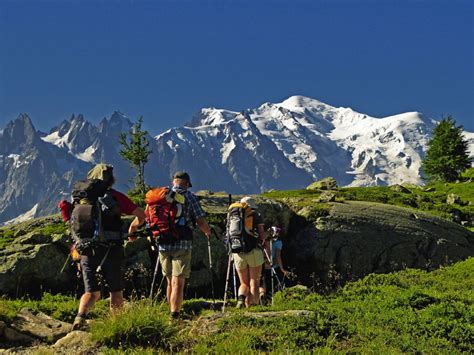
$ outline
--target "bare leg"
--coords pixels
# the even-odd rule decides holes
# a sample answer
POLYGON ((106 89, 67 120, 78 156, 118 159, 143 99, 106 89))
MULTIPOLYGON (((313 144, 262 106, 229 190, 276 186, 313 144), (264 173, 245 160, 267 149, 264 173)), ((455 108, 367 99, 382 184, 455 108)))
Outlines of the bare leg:
POLYGON ((172 286, 172 277, 170 276, 166 276, 167 284, 166 295, 167 301, 169 305, 171 304, 171 300, 172 286))
POLYGON ((123 307, 123 291, 114 291, 116 292, 111 292, 110 297, 110 308, 112 313, 113 313, 119 310, 123 307))
POLYGON ((81 297, 80 301, 79 310, 78 312, 81 314, 88 314, 93 307, 96 302, 100 299, 101 295, 100 296, 100 291, 95 291, 97 292, 85 292, 81 297))
POLYGON ((260 266, 256 266, 258 267, 249 267, 250 281, 250 296, 249 305, 255 305, 259 303, 259 288, 261 271, 262 267, 260 266))
POLYGON ((170 300, 170 311, 173 312, 179 312, 181 308, 183 302, 184 294, 184 290, 185 278, 183 277, 172 276, 171 285, 172 285, 171 289, 170 300))
POLYGON ((250 292, 249 285, 250 277, 248 268, 246 268, 241 270, 237 270, 238 276, 239 276, 240 284, 238 293, 239 297, 241 295, 245 296, 246 302, 246 306, 250 305, 249 304, 249 290, 250 292))

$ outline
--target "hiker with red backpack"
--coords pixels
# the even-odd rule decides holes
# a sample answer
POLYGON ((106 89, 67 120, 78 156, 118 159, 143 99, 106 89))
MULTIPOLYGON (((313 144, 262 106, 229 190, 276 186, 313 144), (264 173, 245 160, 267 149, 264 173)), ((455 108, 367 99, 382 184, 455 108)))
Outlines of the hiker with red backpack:
POLYGON ((147 222, 152 232, 158 247, 160 263, 163 275, 167 281, 166 295, 170 310, 170 316, 172 320, 179 318, 184 296, 184 285, 191 272, 191 258, 193 231, 192 227, 195 222, 199 228, 209 240, 211 235, 211 231, 206 219, 206 215, 196 196, 188 190, 192 186, 189 174, 183 171, 179 171, 174 174, 171 187, 161 187, 150 190, 146 195, 147 206, 145 212, 147 222))
POLYGON ((227 220, 227 240, 239 278, 240 284, 238 294, 237 308, 247 307, 259 304, 259 286, 262 267, 264 263, 264 257, 262 248, 265 247, 265 233, 263 220, 259 213, 256 211, 257 207, 256 202, 252 197, 246 196, 239 201, 230 205, 227 220))
POLYGON ((115 181, 113 174, 113 166, 105 164, 98 164, 88 172, 87 180, 76 182, 73 187, 73 206, 70 215, 71 234, 75 242, 75 246, 80 255, 80 263, 84 285, 84 293, 80 300, 79 309, 73 324, 73 330, 83 329, 86 325, 86 321, 88 314, 100 297, 100 286, 96 274, 101 273, 105 279, 110 293, 110 311, 115 311, 123 307, 123 281, 122 264, 124 257, 122 223, 121 214, 136 216, 128 228, 128 235, 132 235, 145 221, 145 215, 143 210, 135 205, 127 196, 118 191, 111 188, 115 181))

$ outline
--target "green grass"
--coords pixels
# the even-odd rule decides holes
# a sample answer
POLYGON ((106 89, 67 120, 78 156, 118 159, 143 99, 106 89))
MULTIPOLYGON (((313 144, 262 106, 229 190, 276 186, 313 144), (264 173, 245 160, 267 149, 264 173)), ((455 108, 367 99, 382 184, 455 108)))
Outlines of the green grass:
POLYGON ((4 249, 8 245, 15 240, 16 237, 24 235, 30 232, 51 236, 55 234, 63 234, 67 233, 69 226, 61 220, 59 216, 51 216, 44 219, 38 219, 26 222, 21 223, 17 225, 13 225, 0 228, 0 250, 4 249))
POLYGON ((306 316, 287 316, 256 319, 236 312, 232 317, 221 320, 218 333, 197 339, 192 351, 205 352, 225 352, 264 351, 283 352, 306 351, 331 352, 337 351, 391 353, 409 352, 414 353, 472 353, 474 349, 474 268, 474 257, 464 262, 429 273, 417 270, 407 270, 396 273, 381 275, 373 274, 357 282, 351 283, 336 293, 325 297, 311 293, 301 288, 289 289, 275 296, 273 310, 283 311, 299 309, 314 311, 306 316))
POLYGON ((461 177, 466 180, 474 178, 474 168, 470 168, 466 170, 461 174, 461 177))
POLYGON ((0 250, 4 249, 5 247, 11 243, 14 239, 14 231, 10 229, 6 228, 1 228, 0 231, 0 250))
MULTIPOLYGON (((347 200, 375 202, 417 209, 450 220, 455 220, 457 215, 462 220, 470 220, 474 219, 474 182, 465 181, 458 183, 435 183, 423 187, 411 185, 407 186, 408 192, 399 192, 388 186, 360 187, 338 188, 332 191, 336 196, 336 201, 342 202, 347 200), (450 205, 446 203, 447 196, 452 193, 461 197, 461 203, 450 205)), ((265 192, 262 196, 278 200, 286 204, 291 208, 298 211, 305 207, 317 208, 320 204, 316 200, 322 191, 296 190, 290 190, 286 191, 277 191, 265 192)), ((474 168, 465 173, 467 176, 474 175, 474 168)))
POLYGON ((64 234, 68 231, 69 227, 68 224, 65 223, 61 221, 62 222, 57 222, 45 225, 46 226, 41 227, 36 230, 37 233, 47 235, 60 234, 64 234))
MULTIPOLYGON (((40 311, 56 319, 67 322, 72 323, 77 312, 79 302, 75 297, 71 296, 58 294, 54 295, 47 293, 46 292, 40 300, 22 299, 0 299, 0 320, 10 322, 18 313, 23 308, 29 308, 35 311, 40 311)), ((96 317, 108 311, 108 304, 106 300, 100 300, 96 305, 91 317, 96 317)))
MULTIPOLYGON (((431 272, 411 269, 387 274, 372 274, 358 281, 350 283, 330 295, 315 294, 303 287, 290 288, 275 295, 273 307, 258 306, 250 310, 236 310, 230 306, 225 314, 207 309, 205 299, 186 300, 182 309, 186 320, 170 326, 168 322, 168 310, 166 304, 153 304, 148 299, 131 301, 122 312, 112 316, 108 313, 106 301, 101 301, 95 314, 98 320, 92 325, 92 339, 106 353, 146 353, 169 352, 221 353, 273 352, 277 353, 310 352, 328 353, 339 352, 366 353, 446 353, 453 354, 474 353, 474 258, 431 272), (295 309, 306 313, 295 313, 295 309)), ((77 300, 72 297, 46 294, 41 301, 10 300, 0 300, 0 319, 9 322, 22 306, 40 310, 62 320, 71 321, 77 309, 77 300)))
POLYGON ((145 347, 157 347, 165 349, 171 349, 176 329, 168 324, 168 315, 164 308, 159 306, 155 306, 148 300, 143 300, 139 301, 135 301, 122 311, 115 315, 104 316, 91 326, 92 340, 98 344, 114 348, 145 347))

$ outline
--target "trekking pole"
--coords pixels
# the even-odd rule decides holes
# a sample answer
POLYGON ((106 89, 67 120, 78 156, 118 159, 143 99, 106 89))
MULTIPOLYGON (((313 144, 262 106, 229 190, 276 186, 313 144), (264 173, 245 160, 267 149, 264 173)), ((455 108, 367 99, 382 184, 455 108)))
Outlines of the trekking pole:
POLYGON ((69 253, 68 255, 65 262, 64 263, 61 269, 60 273, 63 273, 66 267, 69 260, 70 260, 71 256, 69 253))
MULTIPOLYGON (((272 301, 272 305, 273 307, 274 290, 274 278, 271 272, 271 289, 272 301)), ((273 248, 272 250, 273 244, 272 246, 273 241, 271 239, 270 242, 270 253, 271 251, 270 264, 273 269, 273 248)))
POLYGON ((208 246, 209 264, 209 268, 211 283, 211 290, 212 294, 213 304, 215 304, 214 286, 213 273, 213 267, 212 260, 211 247, 210 238, 208 238, 207 241, 208 246))
POLYGON ((156 280, 156 279, 158 272, 160 262, 159 261, 159 255, 158 255, 156 260, 154 272, 152 282, 150 292, 150 296, 149 296, 153 301, 153 293, 156 280))
MULTIPOLYGON (((282 285, 275 270, 273 266, 273 264, 271 264, 271 266, 272 276, 273 274, 277 282, 279 288, 282 289, 282 285)), ((263 248, 264 254, 268 261, 270 262, 271 259, 270 258, 265 248, 263 248)))
POLYGON ((232 259, 233 271, 233 283, 234 291, 234 295, 236 302, 238 299, 237 289, 236 276, 236 270, 235 263, 232 259))
POLYGON ((222 312, 224 312, 227 298, 227 293, 229 281, 230 275, 231 256, 231 255, 229 252, 228 264, 226 276, 225 288, 224 295, 224 299, 223 303, 222 312))
POLYGON ((99 265, 96 270, 97 274, 98 273, 102 271, 102 267, 104 263, 107 258, 111 248, 109 247, 106 252, 99 265))

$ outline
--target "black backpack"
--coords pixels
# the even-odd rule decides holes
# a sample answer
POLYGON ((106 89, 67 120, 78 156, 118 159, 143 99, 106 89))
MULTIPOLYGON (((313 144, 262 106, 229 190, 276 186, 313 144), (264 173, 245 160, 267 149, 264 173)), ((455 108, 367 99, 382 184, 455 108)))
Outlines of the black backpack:
POLYGON ((111 242, 122 242, 122 232, 121 234, 122 224, 119 207, 107 185, 103 180, 96 179, 79 181, 74 184, 72 193, 73 203, 73 209, 71 215, 71 233, 76 243, 76 247, 81 254, 95 245, 101 244, 105 245, 111 242))
POLYGON ((226 232, 229 248, 232 253, 247 253, 249 252, 258 246, 258 238, 253 229, 253 210, 245 203, 236 202, 230 205, 228 210, 226 232))

